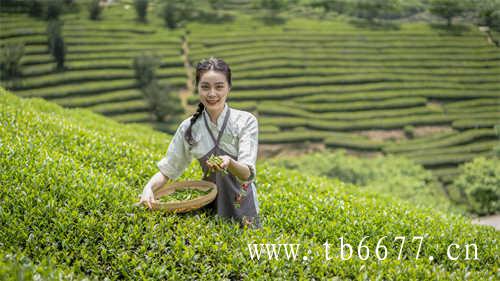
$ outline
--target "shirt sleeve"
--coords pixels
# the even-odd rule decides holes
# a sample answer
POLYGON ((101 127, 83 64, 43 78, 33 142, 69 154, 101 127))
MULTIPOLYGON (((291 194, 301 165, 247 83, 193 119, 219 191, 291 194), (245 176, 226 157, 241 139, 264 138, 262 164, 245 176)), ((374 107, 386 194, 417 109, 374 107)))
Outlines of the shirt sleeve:
POLYGON ((189 124, 189 121, 181 123, 173 137, 169 145, 166 156, 161 159, 157 164, 157 166, 162 174, 173 180, 177 179, 184 171, 190 164, 192 159, 192 155, 187 142, 184 137, 185 130, 189 124))
POLYGON ((248 166, 250 170, 250 175, 248 179, 243 181, 237 177, 236 177, 240 184, 248 184, 252 182, 255 178, 256 174, 256 168, 255 168, 258 150, 258 123, 257 118, 253 115, 250 116, 241 132, 239 139, 239 143, 238 162, 248 166))

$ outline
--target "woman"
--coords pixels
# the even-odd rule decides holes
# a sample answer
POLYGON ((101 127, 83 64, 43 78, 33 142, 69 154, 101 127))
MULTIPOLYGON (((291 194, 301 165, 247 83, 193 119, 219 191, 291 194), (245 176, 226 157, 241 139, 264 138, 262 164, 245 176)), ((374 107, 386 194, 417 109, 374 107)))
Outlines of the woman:
POLYGON ((242 226, 248 225, 253 228, 261 228, 255 182, 255 164, 257 156, 258 142, 258 123, 256 117, 248 112, 230 108, 226 102, 231 86, 231 71, 228 65, 221 59, 211 57, 198 63, 196 70, 196 85, 200 99, 197 111, 190 117, 184 120, 178 128, 168 148, 166 156, 157 165, 160 171, 154 175, 144 188, 140 201, 145 203, 151 208, 151 202, 155 200, 152 190, 157 187, 164 185, 167 181, 177 179, 189 165, 193 156, 199 161, 204 173, 204 179, 213 182, 218 186, 218 193, 216 199, 206 207, 215 211, 217 215, 238 220, 242 226), (220 156, 223 164, 217 165, 211 165, 207 160, 213 155, 220 156), (246 196, 239 196, 242 189, 246 190, 246 196), (216 173, 208 173, 209 169, 215 169, 216 173), (224 174, 221 170, 226 170, 228 174, 224 174))

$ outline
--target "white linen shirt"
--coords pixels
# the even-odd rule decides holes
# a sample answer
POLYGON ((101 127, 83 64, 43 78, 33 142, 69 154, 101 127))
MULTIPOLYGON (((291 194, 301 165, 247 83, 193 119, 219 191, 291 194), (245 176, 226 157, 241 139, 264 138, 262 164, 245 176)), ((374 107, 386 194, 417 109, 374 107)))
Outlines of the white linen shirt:
MULTIPOLYGON (((177 179, 189 165, 194 157, 198 159, 206 155, 209 151, 213 149, 215 144, 206 127, 202 116, 205 115, 209 127, 216 140, 218 136, 229 108, 227 102, 217 120, 217 124, 213 124, 205 108, 192 127, 192 133, 194 144, 191 148, 185 139, 184 134, 190 124, 190 117, 182 121, 172 139, 167 151, 166 156, 157 163, 158 168, 162 174, 173 180, 177 179)), ((258 125, 257 118, 251 113, 244 111, 231 108, 231 113, 218 147, 230 154, 238 157, 237 161, 249 167, 251 174, 247 180, 243 181, 235 177, 241 184, 249 184, 255 179, 256 171, 255 167, 258 149, 258 125)))

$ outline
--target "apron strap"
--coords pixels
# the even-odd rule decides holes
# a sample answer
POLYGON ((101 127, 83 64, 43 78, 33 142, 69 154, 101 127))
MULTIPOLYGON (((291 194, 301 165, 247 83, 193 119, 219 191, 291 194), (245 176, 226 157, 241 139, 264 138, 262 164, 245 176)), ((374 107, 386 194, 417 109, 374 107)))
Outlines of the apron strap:
POLYGON ((208 130, 209 134, 212 139, 215 144, 216 142, 216 140, 213 135, 208 125, 208 122, 207 122, 205 114, 203 114, 203 117, 206 128, 208 130))
POLYGON ((220 140, 226 127, 230 116, 230 113, 231 111, 229 107, 228 110, 224 120, 223 124, 221 128, 221 130, 218 136, 216 144, 217 148, 219 146, 220 140))
POLYGON ((208 125, 208 122, 206 118, 206 114, 203 114, 204 120, 205 125, 210 135, 210 136, 214 142, 216 147, 218 148, 222 135, 227 125, 227 124, 230 114, 231 111, 229 107, 223 122, 223 124, 216 140, 212 133, 208 125))

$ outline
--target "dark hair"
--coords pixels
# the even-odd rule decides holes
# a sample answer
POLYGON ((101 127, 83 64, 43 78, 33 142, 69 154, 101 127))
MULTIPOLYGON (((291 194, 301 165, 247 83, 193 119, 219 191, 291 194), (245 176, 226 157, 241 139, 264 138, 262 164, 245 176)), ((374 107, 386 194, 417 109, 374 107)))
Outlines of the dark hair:
MULTIPOLYGON (((221 59, 213 57, 209 57, 211 58, 201 60, 196 67, 196 83, 195 85, 197 89, 199 83, 202 75, 206 72, 212 70, 216 71, 221 72, 225 75, 230 88, 231 88, 232 84, 231 79, 231 70, 228 64, 221 59)), ((190 125, 186 131, 184 136, 189 145, 193 145, 194 141, 192 135, 192 126, 201 115, 204 109, 204 105, 200 102, 198 105, 197 111, 193 114, 190 120, 190 125)))

